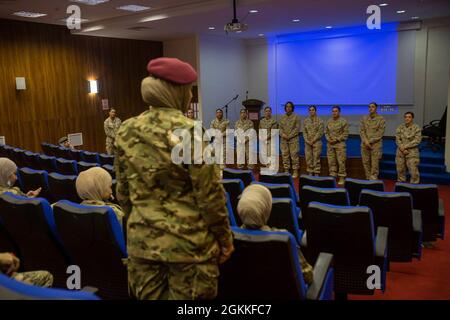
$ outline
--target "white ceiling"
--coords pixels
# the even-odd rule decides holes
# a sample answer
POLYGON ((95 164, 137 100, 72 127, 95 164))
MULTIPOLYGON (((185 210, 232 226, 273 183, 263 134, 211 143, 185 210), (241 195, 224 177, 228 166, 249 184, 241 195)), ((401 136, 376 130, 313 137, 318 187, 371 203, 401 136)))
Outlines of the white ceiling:
MULTIPOLYGON (((229 36, 244 38, 256 38, 261 33, 267 36, 318 30, 330 25, 336 28, 364 25, 368 16, 365 11, 369 5, 385 2, 390 5, 381 8, 382 22, 411 21, 412 16, 417 16, 421 19, 450 16, 450 0, 305 0, 238 0, 238 19, 246 17, 245 21, 249 26, 249 30, 240 34, 233 34, 229 36), (249 9, 257 9, 258 13, 248 14, 249 9), (396 10, 407 10, 402 14, 397 14, 396 10), (291 21, 297 18, 302 21, 295 23, 291 21)), ((162 40, 185 37, 196 34, 207 34, 224 35, 223 26, 232 20, 232 0, 110 0, 109 2, 93 6, 80 4, 82 18, 90 21, 83 24, 83 29, 103 26, 102 30, 81 33, 87 35, 147 40, 162 40), (126 4, 137 4, 152 7, 147 12, 132 13, 115 8, 126 4), (139 22, 143 19, 160 15, 168 16, 165 19, 147 22, 139 22), (215 30, 207 30, 211 26, 215 26, 215 30), (141 30, 130 30, 141 26, 141 30)), ((66 12, 67 7, 74 3, 67 0, 0 0, 0 18, 64 25, 61 20, 69 16, 66 12), (11 14, 17 11, 28 11, 46 13, 47 16, 33 19, 16 17, 11 14)))

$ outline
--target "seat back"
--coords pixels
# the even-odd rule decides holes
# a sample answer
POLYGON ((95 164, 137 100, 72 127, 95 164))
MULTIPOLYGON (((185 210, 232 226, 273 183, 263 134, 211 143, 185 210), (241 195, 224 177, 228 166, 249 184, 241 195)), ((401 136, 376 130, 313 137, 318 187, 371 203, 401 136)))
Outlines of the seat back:
POLYGON ((30 198, 14 195, 10 193, 5 193, 0 196, 0 217, 4 226, 21 252, 20 253, 21 267, 23 271, 43 270, 47 270, 53 274, 54 278, 54 286, 59 287, 65 287, 67 278, 66 269, 70 264, 70 260, 63 249, 55 228, 52 209, 48 201, 42 198, 30 198))
POLYGON ((102 166, 107 165, 114 166, 114 156, 101 153, 101 154, 98 155, 99 161, 102 166))
POLYGON ((50 202, 54 202, 53 201, 50 191, 48 180, 48 173, 43 170, 35 170, 28 168, 20 168, 19 170, 21 179, 22 191, 26 192, 40 188, 42 188, 41 192, 39 196, 46 199, 50 202))
POLYGON ((83 151, 81 157, 83 161, 90 163, 99 163, 99 158, 98 153, 89 152, 87 151, 83 151))
POLYGON ((24 161, 25 167, 27 167, 38 170, 40 169, 40 165, 38 161, 39 154, 28 151, 27 150, 24 154, 24 161))
POLYGON ((72 175, 66 176, 68 175, 63 175, 56 173, 50 173, 48 176, 49 185, 52 196, 55 201, 63 200, 67 200, 78 203, 82 201, 78 195, 76 189, 76 182, 77 176, 72 175))
POLYGON ((297 203, 297 199, 295 191, 293 190, 291 185, 287 184, 275 184, 259 182, 254 182, 251 184, 259 184, 264 186, 269 189, 271 193, 273 198, 288 198, 292 199, 293 203, 296 204, 297 203))
POLYGON ((300 190, 302 190, 304 186, 311 186, 321 188, 336 188, 336 182, 334 177, 324 177, 314 176, 302 174, 299 179, 299 184, 300 190))
POLYGON ((226 192, 225 191, 226 201, 226 205, 228 213, 229 220, 230 222, 230 226, 238 226, 236 222, 235 213, 232 208, 230 198, 228 193, 226 192))
POLYGON ((237 206, 239 201, 239 197, 242 193, 244 189, 244 185, 241 179, 222 179, 220 182, 223 186, 225 190, 228 194, 230 198, 231 206, 235 215, 236 222, 238 226, 242 225, 240 218, 237 213, 237 206))
POLYGON ((244 187, 245 187, 249 186, 255 179, 252 170, 239 170, 227 168, 226 167, 223 171, 223 179, 239 179, 243 181, 244 187))
POLYGON ((66 201, 59 201, 53 207, 56 226, 64 247, 70 255, 76 265, 82 269, 82 286, 90 285, 99 289, 98 295, 106 299, 128 298, 127 271, 122 259, 127 257, 126 248, 121 226, 116 217, 112 208, 106 206, 102 207, 81 205, 66 201))
POLYGON ((115 177, 115 171, 113 166, 109 165, 103 165, 102 168, 106 170, 110 174, 113 179, 115 179, 116 175, 115 177))
POLYGON ((82 151, 74 149, 70 149, 70 156, 72 157, 68 158, 76 161, 78 161, 76 162, 82 161, 82 151))
POLYGON ((348 194, 346 190, 342 188, 321 188, 310 186, 304 186, 301 191, 302 199, 301 203, 302 219, 303 227, 304 225, 307 230, 308 226, 308 219, 309 213, 308 211, 309 203, 313 202, 317 202, 334 205, 343 206, 349 206, 349 199, 348 194))
POLYGON ((302 236, 298 223, 298 219, 295 208, 295 204, 291 198, 273 198, 272 204, 272 208, 270 216, 267 225, 274 228, 288 230, 297 240, 299 244, 302 236))
POLYGON ((43 155, 39 155, 38 158, 39 168, 35 168, 37 169, 44 170, 48 172, 48 173, 53 172, 55 172, 56 168, 56 158, 52 156, 43 155))
POLYGON ((286 172, 287 173, 279 173, 272 175, 265 175, 261 174, 259 178, 260 183, 261 182, 275 184, 287 184, 291 185, 296 197, 296 202, 300 201, 299 200, 298 194, 296 190, 297 190, 293 179, 291 174, 286 172))
POLYGON ((396 183, 395 188, 395 192, 407 192, 411 194, 413 201, 413 208, 422 211, 423 241, 429 242, 430 241, 435 241, 441 229, 439 217, 439 194, 437 185, 433 184, 418 184, 400 183, 396 183))
POLYGON ((383 181, 379 180, 365 180, 346 178, 345 181, 345 187, 349 194, 350 205, 354 206, 358 206, 361 190, 365 189, 383 192, 384 190, 384 185, 383 181))
POLYGON ((77 163, 77 168, 78 174, 89 169, 93 167, 97 167, 99 165, 96 163, 89 163, 82 161, 78 162, 77 163))
POLYGON ((295 238, 287 232, 275 232, 253 231, 232 227, 234 238, 234 252, 229 260, 220 266, 220 273, 218 295, 218 299, 238 299, 291 300, 306 299, 306 290, 299 262, 295 238))
POLYGON ((55 148, 54 151, 55 157, 69 160, 72 159, 71 152, 71 150, 72 149, 59 146, 60 147, 55 148))
POLYGON ((334 258, 335 274, 335 292, 345 293, 366 294, 372 294, 373 290, 368 289, 367 284, 368 275, 367 270, 368 266, 375 265, 375 242, 374 227, 371 210, 367 207, 348 207, 329 205, 316 202, 309 203, 308 211, 309 215, 308 219, 307 242, 310 263, 314 263, 320 252, 325 252, 333 254, 334 258))
POLYGON ((61 158, 57 158, 55 163, 56 165, 56 172, 63 175, 76 175, 78 174, 77 165, 76 161, 72 160, 68 160, 61 158))
POLYGON ((382 192, 370 190, 362 190, 359 203, 362 206, 366 206, 370 208, 373 214, 374 224, 375 228, 380 226, 387 227, 389 231, 388 242, 388 255, 391 261, 411 261, 414 250, 413 245, 413 214, 412 199, 410 193, 386 192, 382 192))

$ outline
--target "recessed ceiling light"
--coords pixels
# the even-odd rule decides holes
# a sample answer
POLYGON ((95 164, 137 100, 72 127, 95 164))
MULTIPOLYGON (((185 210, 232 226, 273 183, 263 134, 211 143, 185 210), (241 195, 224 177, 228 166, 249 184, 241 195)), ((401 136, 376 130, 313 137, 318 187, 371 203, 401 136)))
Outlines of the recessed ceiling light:
POLYGON ((413 16, 413 17, 410 18, 414 20, 420 19, 421 18, 417 16, 413 16))
POLYGON ((21 12, 16 12, 12 14, 14 15, 22 17, 31 18, 36 18, 45 16, 48 14, 41 13, 29 12, 23 11, 19 11, 21 12))
POLYGON ((215 27, 210 27, 207 29, 211 30, 215 30, 215 27))
POLYGON ((118 7, 115 9, 128 11, 135 12, 143 11, 148 10, 152 8, 149 7, 138 5, 126 5, 118 7))
POLYGON ((388 6, 388 3, 383 3, 378 5, 381 7, 388 6))
POLYGON ((328 29, 332 29, 334 27, 330 26, 326 26, 325 28, 328 29))
POLYGON ((399 10, 398 9, 397 14, 402 14, 406 12, 406 10, 399 10))
POLYGON ((91 32, 101 30, 105 28, 104 26, 96 26, 88 28, 82 30, 82 32, 91 32))
POLYGON ((300 22, 300 19, 293 19, 292 22, 300 22))
POLYGON ((258 13, 259 11, 254 9, 252 10, 250 10, 249 13, 258 13))
POLYGON ((96 5, 101 4, 107 2, 109 2, 109 0, 69 0, 72 2, 80 3, 88 5, 96 5))
POLYGON ((260 37, 263 37, 265 35, 262 33, 257 35, 260 37))
POLYGON ((155 21, 165 19, 169 17, 167 14, 162 14, 158 15, 155 15, 144 18, 138 21, 142 23, 145 22, 155 21))

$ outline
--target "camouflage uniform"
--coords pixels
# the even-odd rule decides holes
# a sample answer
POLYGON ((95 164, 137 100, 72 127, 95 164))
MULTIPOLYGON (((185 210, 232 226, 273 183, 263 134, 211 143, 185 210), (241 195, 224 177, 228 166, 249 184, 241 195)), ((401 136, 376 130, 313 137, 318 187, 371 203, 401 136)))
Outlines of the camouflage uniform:
POLYGON ((0 194, 2 194, 8 192, 17 195, 22 196, 26 196, 26 194, 21 191, 18 187, 4 187, 0 186, 0 194))
POLYGON ((379 172, 379 162, 382 156, 382 140, 385 130, 385 119, 377 114, 372 117, 370 115, 362 118, 360 125, 361 149, 362 160, 365 172, 366 180, 377 180, 379 172), (373 149, 368 149, 364 143, 369 143, 373 149))
POLYGON ((321 139, 324 134, 324 123, 322 119, 317 116, 313 117, 309 116, 304 121, 304 131, 303 133, 305 141, 305 154, 307 166, 307 172, 310 174, 320 174, 321 170, 321 166, 320 157, 322 149, 322 143, 321 139))
POLYGON ((30 271, 28 272, 14 273, 11 277, 12 279, 28 284, 41 287, 45 287, 47 288, 52 286, 53 284, 53 277, 51 273, 47 271, 30 271))
POLYGON ((226 160, 226 131, 229 125, 229 120, 222 118, 222 120, 215 118, 215 119, 211 121, 210 128, 220 130, 222 133, 223 141, 222 139, 223 147, 223 162, 220 166, 221 169, 225 168, 226 160))
POLYGON ((121 125, 121 120, 117 117, 113 120, 109 117, 105 120, 104 125, 104 129, 106 136, 106 150, 109 155, 114 155, 115 153, 115 149, 114 144, 116 136, 118 130, 121 125))
POLYGON ((411 176, 410 182, 412 183, 419 184, 420 178, 418 167, 420 161, 420 157, 418 145, 420 144, 422 138, 421 135, 421 131, 420 127, 416 124, 412 124, 408 126, 406 124, 402 124, 397 128, 396 133, 396 143, 397 145, 396 162, 398 181, 405 182, 406 180, 406 167, 407 167, 411 176), (410 154, 405 155, 400 151, 400 146, 407 150, 410 154))
POLYGON ((259 125, 259 130, 263 129, 267 130, 267 137, 266 144, 267 156, 270 157, 271 155, 271 133, 272 129, 278 129, 278 125, 277 121, 273 118, 266 119, 265 117, 260 120, 259 125))
MULTIPOLYGON (((254 129, 254 124, 252 123, 254 122, 249 119, 243 120, 239 119, 235 124, 235 130, 241 129, 245 132, 250 129, 254 129)), ((254 164, 249 164, 249 160, 250 146, 248 139, 246 137, 245 148, 245 162, 248 166, 249 169, 252 169, 254 164)), ((238 168, 243 168, 243 165, 238 164, 238 168)))
POLYGON ((327 142, 327 154, 329 169, 329 174, 334 177, 338 176, 342 178, 346 178, 346 141, 348 137, 349 133, 348 122, 343 118, 341 117, 336 120, 332 118, 328 120, 325 130, 325 135, 327 142), (330 144, 330 140, 338 141, 334 145, 330 144))
POLYGON ((85 200, 80 204, 84 205, 99 206, 104 206, 111 207, 115 214, 120 224, 122 224, 125 214, 122 209, 119 205, 107 202, 96 200, 85 200))
POLYGON ((217 291, 219 270, 218 263, 222 247, 232 246, 232 236, 229 223, 224 190, 219 181, 219 170, 217 165, 195 164, 174 164, 171 158, 172 148, 181 141, 172 132, 177 129, 188 129, 193 136, 194 121, 185 117, 181 111, 173 108, 154 107, 140 115, 125 121, 118 132, 116 140, 117 154, 115 164, 117 179, 117 198, 128 217, 127 226, 127 247, 129 258, 127 262, 130 288, 135 297, 139 299, 182 299, 215 298, 217 291))
POLYGON ((292 163, 292 170, 299 170, 300 166, 299 155, 299 141, 298 137, 300 133, 300 117, 294 113, 290 115, 285 114, 281 117, 279 125, 280 129, 280 135, 287 135, 288 139, 281 138, 281 150, 283 163, 285 171, 289 171, 292 163))

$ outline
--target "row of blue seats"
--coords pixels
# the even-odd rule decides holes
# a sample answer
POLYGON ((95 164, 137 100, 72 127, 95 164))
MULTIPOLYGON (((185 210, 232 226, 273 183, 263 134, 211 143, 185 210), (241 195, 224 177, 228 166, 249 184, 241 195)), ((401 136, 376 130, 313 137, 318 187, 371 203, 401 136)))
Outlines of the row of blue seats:
POLYGON ((106 154, 74 149, 66 148, 56 145, 48 143, 42 143, 41 146, 44 153, 48 156, 52 156, 69 160, 84 161, 90 163, 97 163, 101 165, 113 165, 114 161, 114 156, 106 154))

